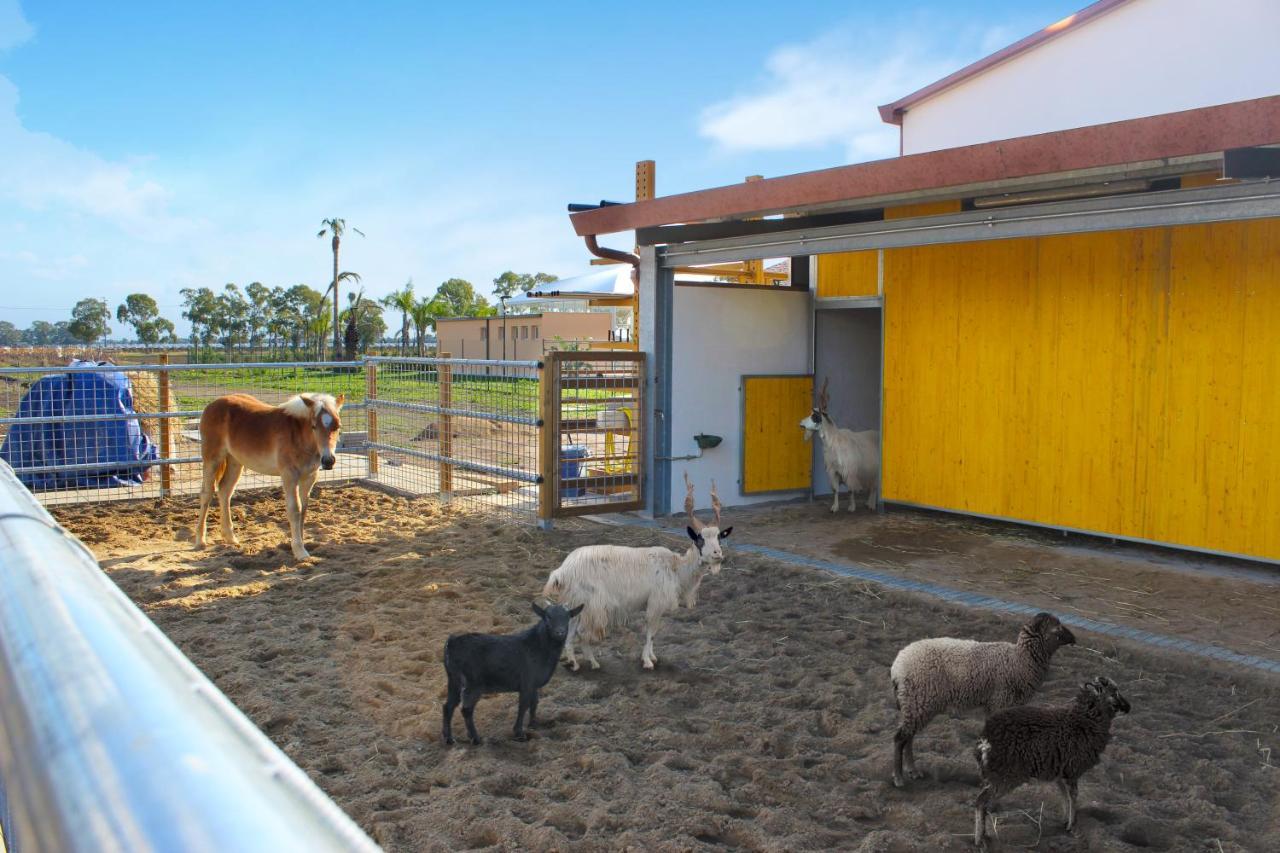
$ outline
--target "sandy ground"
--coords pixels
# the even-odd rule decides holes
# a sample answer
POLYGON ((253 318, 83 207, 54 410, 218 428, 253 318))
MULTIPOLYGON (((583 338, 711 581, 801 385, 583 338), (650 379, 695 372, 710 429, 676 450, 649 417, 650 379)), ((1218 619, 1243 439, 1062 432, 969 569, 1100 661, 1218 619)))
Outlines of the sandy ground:
MULTIPOLYGON (((319 489, 307 536, 313 559, 295 566, 287 554, 281 499, 268 491, 238 495, 234 509, 244 549, 191 550, 189 529, 196 511, 193 499, 57 509, 59 519, 95 550, 109 574, 236 703, 388 850, 503 849, 708 849, 923 851, 968 849, 977 773, 969 752, 981 724, 976 718, 940 719, 917 740, 917 761, 930 777, 900 792, 888 781, 894 713, 886 670, 899 647, 914 639, 941 634, 1010 640, 1018 623, 735 552, 730 544, 726 570, 705 582, 697 610, 680 612, 657 638, 658 670, 642 672, 635 632, 613 636, 597 673, 558 673, 542 694, 541 724, 528 744, 510 740, 515 697, 488 697, 476 711, 485 745, 444 747, 437 741, 444 684, 440 655, 447 634, 465 630, 507 630, 530 622, 529 602, 569 548, 594 542, 668 544, 663 532, 573 522, 547 534, 354 487, 319 489)), ((1280 850, 1280 679, 1114 642, 1079 632, 1080 645, 1061 651, 1038 701, 1064 701, 1085 678, 1102 673, 1116 679, 1133 705, 1133 715, 1117 718, 1111 748, 1080 786, 1081 811, 1075 835, 1064 834, 1059 803, 1050 787, 1026 786, 1006 798, 997 833, 1005 850, 1280 850)), ((1007 543, 994 541, 969 558, 1001 565, 1007 543)), ((987 591, 1003 595, 999 576, 987 591)))

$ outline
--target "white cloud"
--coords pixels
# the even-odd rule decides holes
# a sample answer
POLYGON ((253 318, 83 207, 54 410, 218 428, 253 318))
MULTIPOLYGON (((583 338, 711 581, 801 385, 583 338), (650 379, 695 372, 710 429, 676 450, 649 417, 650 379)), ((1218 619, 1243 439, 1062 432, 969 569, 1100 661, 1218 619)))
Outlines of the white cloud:
POLYGON ((24 16, 17 0, 0 0, 0 52, 8 50, 30 39, 34 35, 34 30, 24 16))
POLYGON ((849 162, 895 156, 898 148, 897 128, 881 122, 877 108, 946 75, 974 58, 985 45, 1001 37, 988 31, 961 35, 939 32, 934 39, 918 27, 905 27, 908 36, 890 37, 882 30, 845 30, 828 34, 807 43, 781 46, 766 59, 764 76, 754 90, 708 106, 699 118, 699 134, 728 151, 789 150, 841 145, 849 162))
POLYGON ((123 229, 138 234, 154 233, 156 229, 170 230, 175 225, 166 209, 169 195, 164 188, 129 165, 110 161, 49 134, 30 130, 24 127, 17 113, 18 90, 10 80, 0 75, 0 149, 6 153, 0 160, 0 198, 32 211, 58 210, 102 218, 123 229))

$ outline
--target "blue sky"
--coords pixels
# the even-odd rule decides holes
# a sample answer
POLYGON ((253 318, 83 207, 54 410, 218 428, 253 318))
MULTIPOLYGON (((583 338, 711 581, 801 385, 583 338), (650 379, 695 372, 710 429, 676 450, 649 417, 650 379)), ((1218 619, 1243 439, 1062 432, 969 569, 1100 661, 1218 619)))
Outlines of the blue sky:
POLYGON ((765 2, 485 4, 118 3, 0 0, 0 317, 24 328, 36 319, 60 320, 81 296, 105 297, 113 308, 131 291, 151 292, 182 332, 179 289, 228 283, 325 286, 331 265, 327 245, 314 236, 323 217, 342 216, 369 236, 346 241, 342 267, 362 273, 368 293, 379 297, 412 277, 421 293, 456 275, 485 289, 503 269, 571 275, 586 270, 588 256, 566 222, 565 202, 631 198, 635 160, 656 159, 659 195, 894 155, 897 129, 879 123, 875 108, 1080 8, 1085 0, 988 0, 984 2, 765 2))

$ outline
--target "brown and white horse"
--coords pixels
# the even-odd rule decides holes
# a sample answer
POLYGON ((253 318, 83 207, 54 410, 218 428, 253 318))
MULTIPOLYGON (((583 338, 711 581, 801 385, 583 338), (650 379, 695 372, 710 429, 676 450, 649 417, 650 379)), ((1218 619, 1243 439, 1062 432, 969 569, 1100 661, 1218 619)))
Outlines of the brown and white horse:
POLYGON ((281 477, 291 534, 292 552, 297 560, 309 557, 301 537, 310 494, 320 468, 331 470, 335 463, 334 453, 340 429, 339 413, 346 395, 308 394, 296 396, 274 407, 246 394, 233 394, 218 398, 205 407, 200 422, 203 477, 199 515, 195 532, 196 547, 204 547, 206 520, 216 485, 220 505, 222 537, 227 544, 239 545, 232 528, 230 500, 243 469, 281 477))

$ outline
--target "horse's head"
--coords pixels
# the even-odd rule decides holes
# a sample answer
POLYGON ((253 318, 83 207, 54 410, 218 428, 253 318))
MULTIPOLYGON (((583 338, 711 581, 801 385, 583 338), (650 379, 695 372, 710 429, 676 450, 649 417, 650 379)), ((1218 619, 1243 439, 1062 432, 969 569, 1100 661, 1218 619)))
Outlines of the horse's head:
POLYGON ((301 400, 308 406, 311 430, 321 459, 321 467, 326 470, 331 470, 336 463, 335 451, 341 427, 339 415, 341 408, 345 401, 345 394, 339 394, 336 398, 327 394, 315 394, 313 395, 300 395, 301 400))

